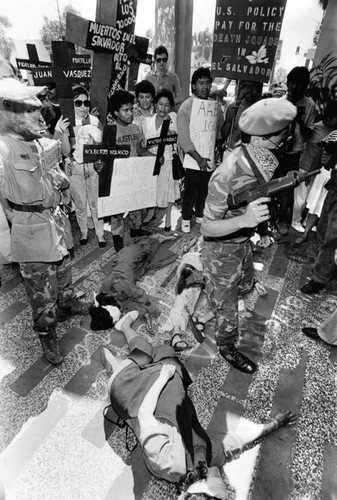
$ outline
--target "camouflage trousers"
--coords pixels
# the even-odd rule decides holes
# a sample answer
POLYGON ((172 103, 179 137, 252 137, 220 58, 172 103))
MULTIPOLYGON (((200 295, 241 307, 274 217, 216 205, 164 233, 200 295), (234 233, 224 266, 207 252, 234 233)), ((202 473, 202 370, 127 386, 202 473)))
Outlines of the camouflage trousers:
POLYGON ((68 308, 71 301, 75 299, 74 289, 72 283, 72 271, 70 257, 68 255, 60 261, 51 263, 49 262, 38 262, 20 263, 20 270, 23 277, 27 294, 29 299, 33 314, 33 327, 36 332, 48 331, 57 324, 57 309, 68 308))
POLYGON ((317 237, 319 244, 319 252, 316 258, 312 271, 313 279, 319 283, 326 285, 331 280, 336 269, 336 266, 334 261, 335 251, 337 247, 337 191, 333 190, 329 190, 324 202, 317 229, 317 237))
POLYGON ((219 241, 211 242, 201 241, 201 252, 204 274, 206 278, 206 291, 208 303, 216 318, 216 337, 217 345, 221 346, 234 343, 237 339, 239 335, 238 326, 238 297, 252 290, 254 283, 254 274, 252 250, 250 240, 242 243, 234 243, 219 241))
MULTIPOLYGON (((112 235, 116 235, 124 237, 124 214, 117 214, 111 216, 111 231, 112 235)), ((142 222, 142 210, 130 211, 128 215, 129 221, 129 225, 130 229, 140 229, 142 222)))

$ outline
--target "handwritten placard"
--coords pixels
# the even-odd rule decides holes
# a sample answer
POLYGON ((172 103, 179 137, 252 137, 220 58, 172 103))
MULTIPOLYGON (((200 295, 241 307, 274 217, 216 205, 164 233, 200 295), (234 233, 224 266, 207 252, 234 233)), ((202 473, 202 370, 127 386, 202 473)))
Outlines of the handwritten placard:
POLYGON ((271 74, 276 51, 278 45, 281 28, 287 0, 217 0, 216 5, 212 61, 212 76, 224 76, 231 79, 243 79, 262 82, 268 82, 271 74))
POLYGON ((133 157, 122 159, 115 159, 111 183, 110 196, 98 198, 98 216, 103 217, 154 206, 156 205, 156 194, 157 176, 153 176, 155 157, 133 157))
POLYGON ((59 164, 62 159, 61 150, 61 145, 59 141, 56 141, 45 138, 39 140, 43 145, 44 149, 41 152, 35 153, 37 156, 44 173, 55 167, 59 165, 59 164))
MULTIPOLYGON (((218 115, 221 111, 219 104, 215 101, 211 100, 205 100, 194 98, 192 105, 189 130, 191 140, 200 156, 209 159, 208 163, 212 170, 216 168, 214 154, 217 131, 218 115)), ((198 164, 190 155, 185 154, 183 166, 186 168, 196 170, 200 170, 198 164)))

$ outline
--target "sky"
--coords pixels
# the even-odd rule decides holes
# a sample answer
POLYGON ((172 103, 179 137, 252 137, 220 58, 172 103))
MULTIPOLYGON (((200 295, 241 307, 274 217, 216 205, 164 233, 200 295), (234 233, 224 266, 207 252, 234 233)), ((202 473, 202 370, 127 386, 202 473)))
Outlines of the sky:
MULTIPOLYGON (((1 2, 1 14, 7 17, 12 24, 12 28, 7 33, 12 37, 18 39, 40 39, 39 32, 43 24, 44 16, 54 20, 58 17, 57 3, 62 13, 65 6, 70 4, 76 9, 87 19, 95 20, 96 0, 9 0, 1 2)), ((305 61, 304 54, 312 45, 312 41, 316 27, 322 19, 322 10, 318 5, 318 0, 287 0, 286 8, 280 38, 284 41, 279 65, 288 71, 296 65, 303 65, 305 61), (296 47, 300 47, 300 54, 295 56, 296 47)), ((193 32, 203 30, 207 27, 213 29, 216 0, 194 0, 194 9, 193 32)), ((143 36, 148 28, 154 29, 155 11, 155 0, 138 0, 138 8, 135 34, 143 36)))

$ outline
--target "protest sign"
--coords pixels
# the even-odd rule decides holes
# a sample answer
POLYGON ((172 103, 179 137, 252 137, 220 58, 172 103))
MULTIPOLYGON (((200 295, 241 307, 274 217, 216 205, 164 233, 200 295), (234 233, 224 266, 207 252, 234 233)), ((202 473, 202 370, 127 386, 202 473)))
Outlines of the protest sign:
POLYGON ((115 159, 111 182, 110 195, 105 197, 98 197, 98 217, 103 217, 127 212, 155 206, 156 204, 156 193, 157 177, 152 175, 155 161, 155 157, 132 157, 123 159, 115 159))
POLYGON ((214 30, 212 65, 212 76, 226 77, 232 79, 243 79, 267 83, 270 77, 277 48, 286 4, 286 0, 237 0, 217 0, 214 30))
MULTIPOLYGON (((191 140, 200 156, 204 158, 209 158, 208 164, 213 171, 215 168, 215 145, 217 132, 218 114, 222 112, 220 106, 216 101, 193 98, 189 128, 191 140)), ((183 166, 190 169, 199 170, 199 167, 197 163, 190 155, 185 154, 183 166)))

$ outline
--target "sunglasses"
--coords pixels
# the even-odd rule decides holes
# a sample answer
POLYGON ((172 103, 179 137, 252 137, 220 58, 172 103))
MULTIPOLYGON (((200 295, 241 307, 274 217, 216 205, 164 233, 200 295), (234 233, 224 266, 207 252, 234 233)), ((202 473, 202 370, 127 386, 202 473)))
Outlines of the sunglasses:
POLYGON ((82 106, 83 104, 86 107, 90 107, 90 100, 78 100, 80 99, 74 101, 74 103, 75 107, 79 107, 78 108, 82 106))
POLYGON ((161 62, 167 62, 168 59, 164 57, 162 58, 158 58, 157 57, 156 62, 160 63, 161 62))

